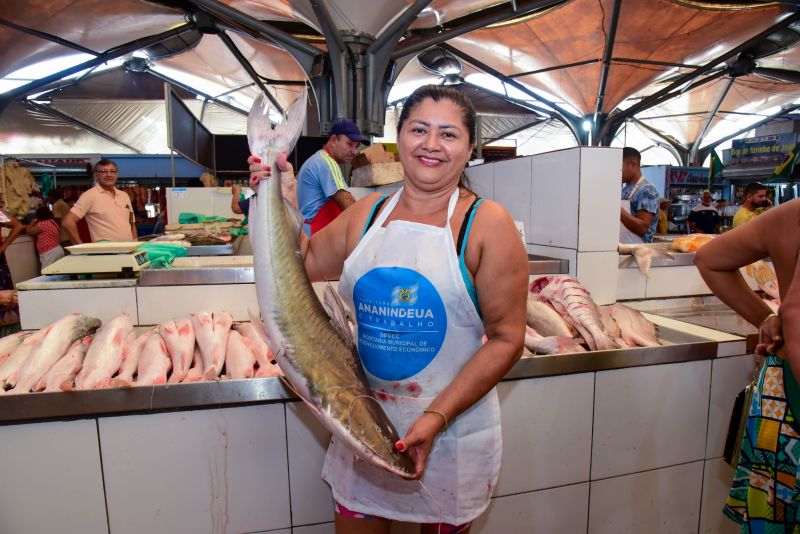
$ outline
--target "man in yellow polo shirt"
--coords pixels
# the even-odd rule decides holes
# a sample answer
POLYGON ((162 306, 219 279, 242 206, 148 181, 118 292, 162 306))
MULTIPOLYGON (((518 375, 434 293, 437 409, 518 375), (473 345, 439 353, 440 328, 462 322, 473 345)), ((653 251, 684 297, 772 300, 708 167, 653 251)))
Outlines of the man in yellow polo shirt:
POLYGON ((744 201, 734 216, 732 226, 737 227, 748 222, 764 211, 769 205, 769 201, 767 195, 766 186, 758 182, 751 182, 746 187, 744 193, 744 201))
POLYGON ((115 187, 119 172, 116 164, 110 160, 102 159, 94 167, 93 173, 97 185, 82 194, 70 211, 64 218, 62 225, 67 232, 72 242, 76 244, 82 243, 77 228, 77 223, 80 218, 85 217, 93 241, 131 241, 137 239, 137 233, 131 200, 127 194, 115 187))

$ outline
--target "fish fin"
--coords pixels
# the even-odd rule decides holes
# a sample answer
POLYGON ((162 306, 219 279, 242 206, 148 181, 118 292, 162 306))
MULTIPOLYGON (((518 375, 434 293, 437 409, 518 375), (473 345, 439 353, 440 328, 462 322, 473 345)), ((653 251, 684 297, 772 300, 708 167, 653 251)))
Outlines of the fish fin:
POLYGON ((327 312, 331 319, 331 323, 345 342, 348 348, 352 348, 354 344, 352 333, 347 318, 347 314, 344 305, 338 295, 330 284, 325 287, 323 294, 323 306, 327 312))
MULTIPOLYGON (((298 209, 287 200, 283 198, 283 202, 290 220, 293 222, 294 227, 296 231, 296 235, 299 236, 302 230, 304 222, 304 218, 298 209)), ((300 252, 298 249, 298 253, 300 252)))

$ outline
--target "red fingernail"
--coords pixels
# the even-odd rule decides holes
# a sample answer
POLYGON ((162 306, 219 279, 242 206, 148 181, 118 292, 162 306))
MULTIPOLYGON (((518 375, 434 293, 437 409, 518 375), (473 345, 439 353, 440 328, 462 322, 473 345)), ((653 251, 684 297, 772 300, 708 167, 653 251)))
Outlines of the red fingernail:
POLYGON ((402 441, 398 441, 395 446, 397 450, 401 452, 405 450, 405 446, 402 441))
POLYGON ((256 163, 261 163, 261 158, 257 157, 254 157, 253 160, 256 163))

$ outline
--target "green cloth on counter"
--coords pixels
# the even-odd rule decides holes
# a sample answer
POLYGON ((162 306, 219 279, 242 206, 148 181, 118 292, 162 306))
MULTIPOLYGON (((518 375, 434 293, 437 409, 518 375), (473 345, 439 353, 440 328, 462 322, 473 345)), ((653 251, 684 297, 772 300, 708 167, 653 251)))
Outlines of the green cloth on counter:
POLYGON ((200 214, 188 212, 183 212, 179 214, 179 224, 198 224, 208 222, 224 222, 228 220, 228 219, 218 216, 205 216, 200 214))
POLYGON ((146 252, 150 261, 150 268, 154 269, 167 268, 172 268, 171 265, 174 259, 178 257, 182 257, 187 255, 187 247, 173 244, 145 243, 138 249, 146 252))

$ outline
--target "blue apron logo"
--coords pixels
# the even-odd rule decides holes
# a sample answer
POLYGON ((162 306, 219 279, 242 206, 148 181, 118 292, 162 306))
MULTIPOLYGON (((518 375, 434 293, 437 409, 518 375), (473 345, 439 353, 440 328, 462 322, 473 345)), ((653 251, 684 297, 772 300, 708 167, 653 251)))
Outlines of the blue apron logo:
POLYGON ((382 380, 404 380, 420 372, 436 357, 444 341, 447 328, 446 312, 440 296, 429 280, 417 272, 406 268, 383 267, 370 270, 356 282, 353 295, 358 325, 358 349, 362 362, 369 373, 382 380))

